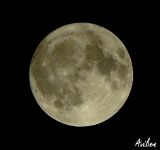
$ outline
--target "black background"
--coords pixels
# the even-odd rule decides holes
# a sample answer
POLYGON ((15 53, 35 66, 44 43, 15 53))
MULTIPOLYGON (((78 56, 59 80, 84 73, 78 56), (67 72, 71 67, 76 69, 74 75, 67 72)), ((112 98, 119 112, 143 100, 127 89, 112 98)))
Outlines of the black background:
POLYGON ((134 145, 138 138, 145 140, 150 137, 152 141, 160 145, 159 128, 160 128, 159 117, 160 112, 159 105, 159 70, 158 25, 159 13, 156 4, 146 2, 142 4, 136 3, 117 3, 111 4, 107 2, 103 3, 99 1, 89 2, 78 1, 72 2, 62 2, 45 3, 35 3, 37 4, 20 2, 16 3, 11 3, 4 5, 6 9, 3 10, 3 19, 2 23, 5 34, 5 47, 6 57, 1 56, 5 63, 3 63, 4 74, 8 82, 4 100, 6 103, 3 112, 5 121, 3 121, 5 130, 7 136, 6 140, 17 141, 12 144, 18 146, 20 142, 24 146, 41 146, 53 148, 56 146, 75 149, 80 148, 92 147, 97 146, 98 149, 112 147, 135 149, 134 145), (133 63, 134 77, 132 89, 128 99, 120 111, 108 120, 95 126, 78 128, 64 125, 52 119, 42 111, 36 102, 31 92, 29 82, 29 67, 32 56, 38 44, 47 34, 63 25, 76 22, 88 22, 100 25, 108 29, 120 38, 128 50, 133 63))

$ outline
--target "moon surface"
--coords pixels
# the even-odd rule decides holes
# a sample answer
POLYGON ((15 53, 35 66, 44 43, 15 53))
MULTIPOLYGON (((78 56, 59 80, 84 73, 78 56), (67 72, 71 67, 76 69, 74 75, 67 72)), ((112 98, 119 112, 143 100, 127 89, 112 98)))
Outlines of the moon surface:
POLYGON ((108 30, 98 25, 87 23, 73 23, 61 27, 52 32, 41 41, 34 53, 31 61, 29 73, 30 84, 32 92, 37 102, 44 112, 54 119, 64 124, 74 126, 89 126, 101 123, 113 116, 123 105, 127 99, 131 90, 133 79, 133 69, 131 59, 127 50, 118 37, 108 30))

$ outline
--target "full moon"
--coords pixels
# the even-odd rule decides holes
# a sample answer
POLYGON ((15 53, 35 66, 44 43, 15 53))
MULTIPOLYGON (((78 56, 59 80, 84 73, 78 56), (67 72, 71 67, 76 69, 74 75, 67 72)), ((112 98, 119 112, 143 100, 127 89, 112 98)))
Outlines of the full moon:
POLYGON ((38 46, 35 51, 32 58, 29 70, 29 79, 32 92, 37 102, 44 112, 54 119, 64 124, 79 127, 95 125, 104 122, 118 112, 126 101, 131 90, 133 79, 133 69, 131 59, 126 48, 119 38, 113 34, 113 33, 101 26, 89 23, 73 23, 61 27, 52 32, 43 39, 38 46))

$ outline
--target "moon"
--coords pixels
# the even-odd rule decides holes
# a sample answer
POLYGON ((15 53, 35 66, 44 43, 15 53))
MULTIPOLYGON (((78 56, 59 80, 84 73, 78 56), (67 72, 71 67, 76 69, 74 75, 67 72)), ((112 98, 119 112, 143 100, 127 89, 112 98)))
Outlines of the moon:
POLYGON ((29 79, 32 92, 35 99, 44 112, 57 121, 67 125, 80 127, 96 125, 105 121, 110 118, 120 110, 126 101, 130 93, 133 80, 133 69, 131 59, 126 48, 119 38, 105 28, 95 24, 89 23, 73 23, 71 24, 65 25, 48 34, 40 43, 33 54, 29 70, 29 79))

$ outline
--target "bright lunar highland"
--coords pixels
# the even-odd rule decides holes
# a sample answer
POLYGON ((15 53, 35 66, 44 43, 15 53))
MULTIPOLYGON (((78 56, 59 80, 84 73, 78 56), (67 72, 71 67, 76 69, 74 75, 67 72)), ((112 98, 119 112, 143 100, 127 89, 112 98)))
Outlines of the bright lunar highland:
POLYGON ((113 116, 123 105, 127 99, 131 90, 133 79, 133 71, 131 59, 127 50, 123 43, 122 43, 118 37, 108 30, 98 25, 87 23, 73 23, 61 27, 52 32, 43 39, 38 46, 33 55, 30 66, 29 73, 30 84, 32 92, 37 102, 44 112, 54 119, 64 124, 75 126, 89 126, 101 123, 113 116))

